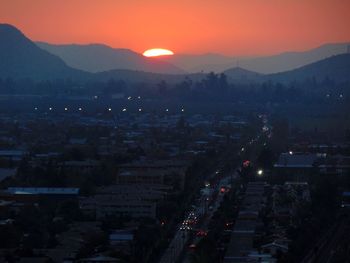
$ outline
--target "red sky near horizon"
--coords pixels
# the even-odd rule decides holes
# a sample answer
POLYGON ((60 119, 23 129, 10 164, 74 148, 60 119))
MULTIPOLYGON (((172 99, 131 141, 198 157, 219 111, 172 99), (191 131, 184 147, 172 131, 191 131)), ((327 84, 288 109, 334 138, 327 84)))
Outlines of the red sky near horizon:
POLYGON ((177 53, 219 53, 229 55, 265 55, 288 51, 306 50, 326 43, 345 42, 350 41, 350 0, 32 0, 0 0, 0 23, 9 23, 17 27, 26 35, 33 40, 59 44, 66 43, 103 43, 116 48, 128 48, 141 53, 146 49, 159 47, 169 49, 177 53))

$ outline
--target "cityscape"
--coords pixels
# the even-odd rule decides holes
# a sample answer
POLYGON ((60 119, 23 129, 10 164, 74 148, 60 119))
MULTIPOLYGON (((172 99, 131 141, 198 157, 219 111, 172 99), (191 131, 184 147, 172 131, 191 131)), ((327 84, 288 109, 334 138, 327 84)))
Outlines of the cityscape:
POLYGON ((17 263, 91 263, 95 262, 114 263, 243 263, 248 262, 281 263, 350 263, 350 20, 348 13, 350 3, 342 0, 268 1, 131 0, 50 1, 0 0, 0 262, 17 263))

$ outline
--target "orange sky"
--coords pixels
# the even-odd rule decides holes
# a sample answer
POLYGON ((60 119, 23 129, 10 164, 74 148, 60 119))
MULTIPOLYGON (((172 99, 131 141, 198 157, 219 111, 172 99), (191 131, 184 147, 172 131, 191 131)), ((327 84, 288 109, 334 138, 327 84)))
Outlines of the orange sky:
POLYGON ((291 50, 303 50, 315 47, 327 42, 343 42, 350 41, 350 0, 0 0, 0 23, 10 23, 21 29, 30 39, 56 43, 104 43, 113 47, 130 48, 140 53, 149 48, 159 47, 171 49, 176 53, 205 53, 209 52, 233 55, 260 55, 271 54, 291 50))

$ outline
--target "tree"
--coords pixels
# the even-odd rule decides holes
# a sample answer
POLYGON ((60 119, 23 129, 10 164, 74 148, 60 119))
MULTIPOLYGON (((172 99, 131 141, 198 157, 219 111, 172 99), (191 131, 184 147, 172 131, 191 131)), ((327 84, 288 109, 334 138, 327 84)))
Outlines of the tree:
POLYGON ((163 96, 166 95, 166 94, 168 90, 168 86, 166 82, 166 81, 163 80, 157 84, 158 92, 159 94, 163 96))

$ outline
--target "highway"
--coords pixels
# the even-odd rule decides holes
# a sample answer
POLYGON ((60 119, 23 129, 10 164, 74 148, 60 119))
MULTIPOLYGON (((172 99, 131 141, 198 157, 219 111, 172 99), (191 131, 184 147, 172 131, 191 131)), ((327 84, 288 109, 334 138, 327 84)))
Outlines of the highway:
MULTIPOLYGON (((214 193, 218 193, 213 201, 212 205, 212 209, 208 210, 208 211, 201 224, 197 226, 196 227, 205 233, 208 233, 208 227, 211 220, 214 214, 218 209, 219 208, 222 201, 223 201, 224 193, 221 193, 221 187, 231 187, 231 183, 232 179, 231 176, 227 176, 223 178, 219 181, 219 183, 214 187, 213 195, 215 194, 214 193)), ((185 250, 184 253, 184 258, 183 262, 186 263, 190 263, 191 261, 189 250, 185 250)), ((192 240, 192 244, 197 245, 202 238, 204 238, 204 236, 199 236, 195 235, 194 239, 192 240)), ((236 173, 232 178, 236 178, 236 173)))
MULTIPOLYGON (((181 262, 189 263, 190 261, 189 251, 186 246, 190 236, 189 231, 193 231, 193 228, 207 232, 208 230, 208 225, 213 215, 220 206, 223 199, 224 194, 220 192, 222 186, 227 186, 232 187, 233 179, 234 181, 239 175, 235 172, 222 178, 216 185, 212 186, 206 184, 201 189, 201 196, 199 205, 193 204, 194 209, 188 213, 193 214, 197 217, 197 221, 201 221, 200 225, 190 225, 185 222, 189 219, 188 215, 183 221, 176 232, 168 247, 158 263, 176 263, 182 255, 183 261, 181 262), (212 203, 209 210, 208 203, 212 203)), ((260 134, 258 134, 256 138, 249 141, 249 143, 238 152, 238 155, 245 151, 245 148, 249 147, 259 140, 261 134, 267 134, 270 137, 270 130, 266 126, 268 122, 266 117, 263 118, 264 126, 260 134)), ((196 245, 203 237, 195 235, 194 239, 192 243, 196 245)), ((214 172, 211 177, 212 178, 218 177, 219 171, 214 172)), ((233 170, 237 172, 237 169, 233 170)))
MULTIPOLYGON (((223 177, 215 186, 205 185, 201 190, 201 194, 200 203, 196 206, 194 203, 192 206, 196 208, 189 212, 187 217, 185 218, 175 234, 169 246, 163 255, 159 263, 174 263, 178 260, 184 250, 185 249, 190 236, 189 231, 193 231, 194 228, 203 230, 204 232, 208 231, 208 225, 215 211, 219 208, 220 204, 223 199, 223 193, 219 193, 222 186, 228 186, 232 180, 231 176, 223 177), (195 223, 189 224, 189 220, 197 222, 201 220, 200 226, 195 223), (208 202, 212 203, 210 209, 208 207, 208 202), (213 200, 211 199, 216 198, 213 200)), ((197 244, 202 237, 196 236, 195 237, 192 243, 197 244)), ((185 253, 183 262, 189 262, 189 258, 188 253, 185 253)))

